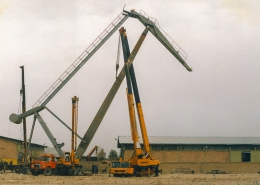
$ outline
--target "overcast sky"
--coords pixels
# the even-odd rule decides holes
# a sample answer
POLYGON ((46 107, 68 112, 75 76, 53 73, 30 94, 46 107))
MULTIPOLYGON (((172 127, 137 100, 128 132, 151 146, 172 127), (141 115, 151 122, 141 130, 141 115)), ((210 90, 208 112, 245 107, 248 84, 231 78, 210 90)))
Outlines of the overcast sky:
MULTIPOLYGON (((28 110, 54 82, 115 18, 122 10, 125 4, 125 10, 135 9, 138 13, 142 8, 149 16, 156 18, 161 26, 182 48, 188 55, 186 62, 194 71, 189 73, 150 32, 148 34, 134 62, 135 69, 147 130, 149 136, 199 136, 240 137, 259 137, 260 119, 260 46, 260 1, 238 1, 169 1, 121 1, 115 0, 109 1, 101 0, 53 1, 49 0, 29 1, 1 1, 0 3, 0 103, 0 135, 23 140, 22 131, 22 125, 17 125, 9 121, 9 114, 20 112, 21 65, 25 66, 26 101, 28 110)), ((84 135, 115 79, 115 70, 119 33, 115 32, 112 36, 46 106, 70 126, 71 124, 71 99, 74 95, 79 97, 79 119, 78 132, 80 136, 84 135)), ((116 149, 116 137, 121 136, 130 136, 129 118, 125 91, 126 85, 125 80, 121 86, 87 151, 96 145, 103 147, 108 154, 111 149, 116 149)), ((59 143, 64 142, 63 150, 69 150, 71 145, 71 132, 44 110, 40 113, 59 143)), ((131 51, 145 27, 137 19, 129 18, 123 25, 126 28, 131 51)), ((49 139, 37 121, 32 141, 33 143, 51 145, 49 139)), ((27 117, 27 134, 29 139, 33 117, 27 117)), ((120 69, 123 65, 123 57, 121 53, 120 69)))

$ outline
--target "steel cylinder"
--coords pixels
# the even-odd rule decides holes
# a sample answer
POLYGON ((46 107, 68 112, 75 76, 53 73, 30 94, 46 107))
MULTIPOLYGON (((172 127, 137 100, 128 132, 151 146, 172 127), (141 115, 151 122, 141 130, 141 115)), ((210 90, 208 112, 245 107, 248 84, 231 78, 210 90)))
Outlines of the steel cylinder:
POLYGON ((16 114, 12 113, 14 114, 12 114, 9 116, 9 120, 14 123, 19 124, 22 122, 22 118, 21 118, 16 114))

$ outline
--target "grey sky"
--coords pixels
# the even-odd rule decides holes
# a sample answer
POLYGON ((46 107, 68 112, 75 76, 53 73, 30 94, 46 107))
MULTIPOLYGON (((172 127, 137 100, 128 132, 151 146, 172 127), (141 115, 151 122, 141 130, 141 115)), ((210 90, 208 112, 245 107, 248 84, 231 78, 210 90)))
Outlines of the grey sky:
MULTIPOLYGON (((0 114, 1 124, 0 135, 18 139, 22 139, 22 127, 9 122, 9 114, 18 112, 20 98, 19 93, 21 86, 21 71, 19 66, 25 65, 25 75, 27 110, 31 107, 49 87, 110 23, 122 10, 125 3, 125 10, 135 9, 139 12, 141 8, 150 16, 156 18, 161 26, 183 49, 188 55, 187 64, 193 68, 193 72, 188 72, 156 39, 156 38, 149 32, 134 62, 135 70, 148 133, 152 136, 224 136, 259 137, 260 103, 260 66, 259 62, 260 56, 259 48, 260 42, 259 1, 165 1, 161 2, 143 1, 85 1, 0 1, 0 50, 1 56, 0 65, 0 90, 1 104, 0 114)), ((118 33, 116 32, 54 98, 46 105, 50 109, 69 125, 71 124, 71 98, 75 95, 79 97, 79 134, 83 136, 109 90, 115 79, 115 68, 118 40, 118 33)), ((113 102, 90 145, 88 151, 95 145, 101 146, 108 152, 112 149, 116 149, 116 143, 114 139, 120 135, 130 136, 129 119, 125 91, 126 85, 124 81, 113 102)), ((41 114, 58 142, 65 142, 65 151, 70 149, 70 132, 46 111, 42 111, 41 114)), ((130 18, 122 25, 126 28, 131 49, 133 48, 144 28, 138 20, 130 18)), ((32 138, 34 143, 51 145, 38 121, 32 138)), ((29 137, 32 121, 32 117, 27 118, 28 128, 27 132, 29 137)), ((122 55, 119 68, 123 66, 122 55)))

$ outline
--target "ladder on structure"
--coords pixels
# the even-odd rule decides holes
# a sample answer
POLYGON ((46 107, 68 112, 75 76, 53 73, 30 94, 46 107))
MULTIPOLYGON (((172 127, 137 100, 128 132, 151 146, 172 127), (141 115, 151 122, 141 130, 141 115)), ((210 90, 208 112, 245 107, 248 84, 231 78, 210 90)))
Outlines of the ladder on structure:
POLYGON ((73 76, 93 55, 110 37, 127 19, 129 17, 128 15, 121 12, 107 27, 90 45, 66 70, 51 86, 35 103, 32 107, 45 106, 58 92, 73 76))

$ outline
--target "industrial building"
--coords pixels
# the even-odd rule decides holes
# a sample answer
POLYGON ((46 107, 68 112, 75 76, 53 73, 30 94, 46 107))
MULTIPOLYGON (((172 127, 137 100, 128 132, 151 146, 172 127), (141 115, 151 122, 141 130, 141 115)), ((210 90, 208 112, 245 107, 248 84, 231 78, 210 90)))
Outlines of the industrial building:
MULTIPOLYGON (((152 156, 162 162, 219 162, 223 163, 234 162, 260 162, 260 137, 187 137, 165 136, 153 136, 148 138, 149 139, 152 156)), ((123 159, 129 159, 133 153, 133 142, 131 136, 118 136, 118 146, 121 150, 120 154, 123 159)), ((140 143, 143 148, 142 141, 140 137, 140 143)))
MULTIPOLYGON (((18 157, 18 153, 21 151, 23 151, 23 142, 24 141, 15 139, 2 136, 0 136, 0 158, 7 159, 17 159, 18 157)), ((29 154, 32 158, 40 158, 44 153, 44 148, 47 146, 31 143, 30 147, 29 154)))

